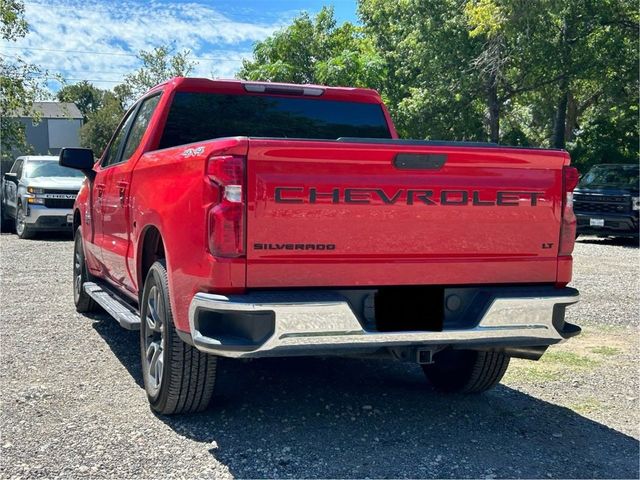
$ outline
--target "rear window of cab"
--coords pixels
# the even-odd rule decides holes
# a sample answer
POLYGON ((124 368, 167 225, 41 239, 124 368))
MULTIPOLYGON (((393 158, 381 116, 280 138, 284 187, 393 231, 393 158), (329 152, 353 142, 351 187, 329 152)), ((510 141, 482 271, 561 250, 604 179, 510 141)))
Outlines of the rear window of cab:
POLYGON ((289 97, 269 95, 249 95, 177 92, 172 102, 159 148, 165 148, 217 138, 235 136, 319 139, 333 140, 343 137, 378 138, 388 139, 392 137, 381 105, 376 103, 364 103, 295 97, 289 97))

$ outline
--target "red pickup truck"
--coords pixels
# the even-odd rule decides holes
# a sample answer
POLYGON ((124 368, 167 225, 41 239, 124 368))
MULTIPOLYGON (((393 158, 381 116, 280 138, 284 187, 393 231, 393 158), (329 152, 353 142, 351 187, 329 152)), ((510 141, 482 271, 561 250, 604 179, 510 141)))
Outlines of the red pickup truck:
POLYGON ((433 386, 446 391, 481 392, 500 381, 511 357, 538 359, 548 347, 581 332, 579 327, 564 321, 566 307, 578 301, 578 291, 569 287, 576 225, 571 195, 579 177, 565 151, 503 147, 494 144, 400 140, 378 93, 365 89, 186 78, 175 78, 152 89, 128 111, 99 161, 87 149, 63 149, 59 164, 83 171, 87 177, 74 206, 74 302, 79 313, 102 307, 127 329, 139 329, 144 383, 152 408, 163 415, 206 409, 213 394, 217 358, 344 354, 392 358, 419 363, 433 386))

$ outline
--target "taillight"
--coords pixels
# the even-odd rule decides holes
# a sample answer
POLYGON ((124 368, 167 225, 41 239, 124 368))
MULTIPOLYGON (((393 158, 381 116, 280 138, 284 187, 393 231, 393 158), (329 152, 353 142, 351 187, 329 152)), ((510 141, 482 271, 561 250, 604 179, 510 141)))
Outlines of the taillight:
POLYGON ((562 215, 559 248, 559 255, 566 256, 572 254, 574 248, 576 235, 576 218, 573 209, 573 191, 577 185, 579 180, 579 175, 578 170, 574 167, 565 166, 563 169, 563 192, 562 215))
POLYGON ((245 252, 244 243, 244 218, 245 212, 243 187, 245 175, 245 156, 226 155, 224 156, 212 156, 207 161, 206 174, 210 182, 217 187, 219 192, 216 205, 212 206, 208 212, 208 228, 209 250, 215 256, 229 258, 243 256, 245 252))

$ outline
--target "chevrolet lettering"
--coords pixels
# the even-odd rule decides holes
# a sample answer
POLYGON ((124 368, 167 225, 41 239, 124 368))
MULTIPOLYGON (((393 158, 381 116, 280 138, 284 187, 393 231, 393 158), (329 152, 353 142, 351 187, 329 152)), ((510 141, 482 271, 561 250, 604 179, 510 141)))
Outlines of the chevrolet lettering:
POLYGON ((46 193, 38 195, 40 198, 51 199, 67 199, 74 200, 76 196, 75 194, 59 194, 49 193, 46 193))
POLYGON ((392 205, 398 203, 409 205, 420 204, 427 205, 462 206, 466 205, 481 206, 519 206, 523 205, 536 206, 543 197, 544 192, 528 191, 498 191, 493 194, 487 194, 480 191, 456 190, 404 189, 398 189, 390 193, 381 188, 335 188, 327 190, 312 187, 308 189, 301 187, 275 187, 274 199, 275 203, 320 203, 375 204, 392 205))

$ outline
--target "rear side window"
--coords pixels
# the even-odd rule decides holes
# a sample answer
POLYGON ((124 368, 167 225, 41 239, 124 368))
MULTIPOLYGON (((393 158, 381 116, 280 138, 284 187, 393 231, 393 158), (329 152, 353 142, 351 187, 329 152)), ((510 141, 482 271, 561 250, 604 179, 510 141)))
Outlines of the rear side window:
POLYGON ((159 148, 164 148, 216 138, 235 136, 323 139, 336 139, 342 137, 380 138, 392 138, 381 105, 294 97, 283 97, 264 95, 241 95, 177 92, 171 106, 159 148))

